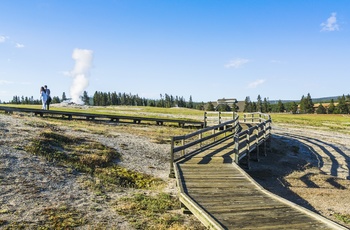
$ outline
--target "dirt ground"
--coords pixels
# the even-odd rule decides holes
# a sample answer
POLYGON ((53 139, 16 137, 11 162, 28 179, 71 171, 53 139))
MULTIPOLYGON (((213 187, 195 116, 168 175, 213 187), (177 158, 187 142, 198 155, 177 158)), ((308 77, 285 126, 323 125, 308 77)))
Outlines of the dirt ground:
POLYGON ((336 133, 317 130, 310 128, 298 128, 282 124, 274 125, 272 131, 271 147, 268 151, 267 156, 261 156, 259 162, 251 160, 250 169, 246 171, 259 183, 268 190, 284 198, 324 216, 350 229, 350 175, 349 171, 350 167, 350 137, 347 135, 336 133))
MULTIPOLYGON (((86 175, 76 174, 63 167, 57 167, 51 163, 46 162, 38 157, 27 154, 23 149, 29 137, 33 137, 42 128, 40 118, 34 118, 35 122, 25 116, 11 116, 0 114, 0 228, 14 224, 23 223, 27 226, 38 226, 46 221, 43 214, 53 211, 61 210, 70 213, 79 213, 87 219, 94 220, 94 223, 80 229, 133 229, 125 219, 114 212, 110 206, 110 201, 134 191, 119 188, 109 195, 107 202, 99 196, 85 189, 84 185, 89 179, 86 175)), ((251 167, 247 172, 259 183, 268 190, 297 204, 314 211, 350 229, 350 136, 334 132, 315 130, 311 128, 274 124, 272 131, 271 147, 266 156, 261 156, 259 161, 251 161, 251 167)), ((167 190, 174 193, 176 189, 174 181, 167 177, 169 171, 168 156, 168 145, 151 143, 146 137, 137 137, 120 133, 112 133, 108 136, 87 132, 83 130, 69 130, 60 126, 60 131, 97 140, 122 152, 127 160, 125 166, 132 169, 142 171, 164 179, 168 184, 167 190)))

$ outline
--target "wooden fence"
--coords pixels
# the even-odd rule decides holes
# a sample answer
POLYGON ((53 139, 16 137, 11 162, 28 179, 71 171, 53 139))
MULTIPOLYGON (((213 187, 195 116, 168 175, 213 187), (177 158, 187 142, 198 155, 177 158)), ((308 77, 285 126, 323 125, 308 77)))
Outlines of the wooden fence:
POLYGON ((238 122, 239 117, 237 116, 232 120, 213 126, 207 127, 189 134, 181 136, 175 136, 171 137, 171 151, 170 168, 170 172, 169 176, 174 178, 174 162, 183 158, 191 156, 204 150, 214 146, 230 138, 234 138, 232 136, 240 130, 239 121, 238 122))
POLYGON ((6 113, 12 114, 14 112, 21 112, 30 113, 34 115, 38 115, 42 117, 44 116, 59 116, 63 118, 66 118, 70 120, 75 119, 84 119, 92 121, 108 121, 118 123, 131 123, 140 124, 142 121, 147 122, 154 122, 158 125, 162 125, 166 123, 178 124, 180 127, 184 127, 186 125, 191 126, 204 127, 204 122, 187 119, 178 119, 160 118, 146 117, 130 116, 107 114, 99 114, 89 113, 75 112, 52 110, 47 110, 27 108, 22 108, 7 106, 0 106, 0 110, 2 110, 6 113))
POLYGON ((270 138, 271 132, 271 120, 270 115, 261 113, 248 113, 243 115, 243 121, 239 121, 239 116, 237 115, 233 120, 227 121, 217 125, 204 128, 198 131, 182 136, 174 136, 171 138, 170 165, 170 177, 174 177, 174 162, 178 161, 184 158, 192 156, 214 146, 226 141, 231 138, 234 143, 234 155, 235 163, 239 164, 244 159, 246 159, 246 164, 249 168, 249 161, 251 158, 251 152, 255 150, 257 152, 255 156, 257 160, 259 160, 260 150, 259 145, 264 144, 264 154, 266 156, 267 142, 270 138), (242 126, 245 125, 249 127, 249 128, 242 131, 242 126))

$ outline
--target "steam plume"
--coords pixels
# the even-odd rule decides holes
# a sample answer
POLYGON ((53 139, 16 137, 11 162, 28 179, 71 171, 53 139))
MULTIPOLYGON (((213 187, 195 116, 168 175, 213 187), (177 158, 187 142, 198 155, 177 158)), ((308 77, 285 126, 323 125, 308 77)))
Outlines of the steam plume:
POLYGON ((93 52, 92 50, 82 49, 75 49, 73 52, 72 57, 75 61, 75 65, 73 71, 72 69, 71 75, 73 78, 73 82, 70 89, 70 94, 73 102, 78 104, 82 104, 80 97, 89 84, 89 80, 88 78, 90 69, 92 64, 93 52))

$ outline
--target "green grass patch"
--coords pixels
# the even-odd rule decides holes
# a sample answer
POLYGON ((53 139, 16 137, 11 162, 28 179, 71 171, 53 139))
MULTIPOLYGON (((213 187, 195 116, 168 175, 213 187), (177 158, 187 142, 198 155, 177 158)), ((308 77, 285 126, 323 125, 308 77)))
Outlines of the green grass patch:
MULTIPOLYGON (((199 116, 201 122, 203 119, 204 112, 199 110, 184 108, 165 108, 146 106, 88 106, 84 107, 66 106, 68 107, 61 106, 57 107, 54 103, 50 105, 50 110, 54 111, 73 112, 85 113, 102 114, 114 115, 129 116, 143 117, 158 118, 166 118, 175 119, 173 115, 177 116, 177 120, 188 120, 199 121, 196 119, 191 119, 190 116, 199 116)), ((11 107, 33 109, 41 109, 41 105, 33 105, 11 104, 6 104, 5 107, 11 107)))
POLYGON ((46 219, 45 220, 44 224, 38 229, 72 229, 86 224, 88 220, 85 220, 84 215, 73 207, 63 206, 61 206, 56 208, 54 207, 47 208, 42 211, 41 216, 42 216, 46 219))
POLYGON ((125 216, 132 225, 137 229, 153 229, 157 230, 166 229, 186 229, 182 227, 184 220, 181 214, 171 213, 172 210, 180 209, 180 202, 177 198, 165 193, 161 193, 154 196, 142 194, 136 194, 132 197, 127 198, 123 198, 118 201, 115 207, 116 211, 120 214, 125 216))
POLYGON ((302 114, 272 113, 271 118, 273 123, 281 123, 295 125, 302 127, 309 127, 319 129, 337 131, 344 133, 350 133, 350 126, 349 128, 350 120, 350 116, 342 114, 302 114))
POLYGON ((333 215, 339 220, 345 223, 345 224, 349 224, 350 222, 350 215, 348 214, 344 215, 344 214, 337 213, 333 215))

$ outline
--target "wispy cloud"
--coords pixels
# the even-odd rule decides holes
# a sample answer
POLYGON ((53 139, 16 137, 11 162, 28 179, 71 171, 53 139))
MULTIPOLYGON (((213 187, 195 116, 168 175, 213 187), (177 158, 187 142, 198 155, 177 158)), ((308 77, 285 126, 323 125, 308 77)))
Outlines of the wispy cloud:
POLYGON ((19 43, 16 43, 15 47, 18 48, 24 48, 24 45, 19 43))
POLYGON ((260 85, 261 85, 267 81, 263 79, 258 79, 260 80, 257 80, 253 82, 249 83, 248 87, 246 88, 252 88, 250 89, 255 88, 256 88, 260 85))
POLYGON ((14 41, 7 36, 1 35, 0 36, 0 43, 5 43, 5 42, 15 46, 15 48, 23 48, 25 47, 24 44, 19 43, 14 41))
POLYGON ((339 25, 337 23, 336 13, 334 11, 329 18, 328 17, 327 22, 322 22, 320 26, 322 27, 321 31, 338 31, 339 29, 339 25))
POLYGON ((234 68, 236 69, 241 67, 246 64, 250 62, 250 60, 241 58, 236 58, 238 59, 230 60, 228 64, 225 65, 226 68, 234 68))
POLYGON ((5 36, 0 35, 0 43, 1 43, 5 42, 8 38, 5 36))

